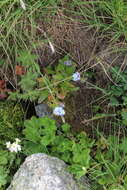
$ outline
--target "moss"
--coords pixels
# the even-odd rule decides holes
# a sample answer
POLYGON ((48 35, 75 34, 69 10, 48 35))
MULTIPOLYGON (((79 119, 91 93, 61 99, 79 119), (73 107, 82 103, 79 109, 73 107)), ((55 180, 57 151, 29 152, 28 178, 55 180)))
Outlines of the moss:
POLYGON ((23 111, 22 106, 18 103, 15 104, 14 102, 6 101, 1 101, 0 104, 0 139, 1 139, 0 143, 2 143, 4 141, 11 140, 15 140, 13 139, 21 136, 20 132, 21 132, 23 124, 23 111))

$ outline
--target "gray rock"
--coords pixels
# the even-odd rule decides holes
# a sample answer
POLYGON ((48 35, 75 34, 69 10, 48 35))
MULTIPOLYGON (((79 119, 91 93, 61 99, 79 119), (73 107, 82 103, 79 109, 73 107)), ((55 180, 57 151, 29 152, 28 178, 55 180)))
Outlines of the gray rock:
MULTIPOLYGON (((73 179, 70 173, 67 172, 66 168, 66 164, 61 160, 55 157, 52 157, 45 154, 39 153, 38 154, 34 154, 26 158, 25 162, 23 163, 17 172, 14 176, 14 177, 11 184, 7 190, 77 190, 81 189, 79 187, 73 179)), ((83 190, 89 190, 88 188, 84 187, 83 186, 83 190)))
POLYGON ((52 112, 48 105, 44 103, 42 104, 38 104, 40 105, 35 106, 36 115, 39 117, 43 117, 48 116, 50 117, 52 113, 52 112))

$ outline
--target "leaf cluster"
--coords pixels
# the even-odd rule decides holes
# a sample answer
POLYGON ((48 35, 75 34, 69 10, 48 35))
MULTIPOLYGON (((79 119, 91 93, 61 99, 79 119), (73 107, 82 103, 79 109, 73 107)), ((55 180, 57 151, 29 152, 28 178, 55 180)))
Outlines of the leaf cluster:
POLYGON ((119 67, 116 66, 111 69, 111 75, 114 82, 114 84, 111 84, 108 89, 110 104, 110 106, 114 107, 118 109, 117 114, 124 125, 127 125, 127 109, 126 111, 127 103, 127 69, 126 69, 123 71, 121 71, 119 67))
POLYGON ((25 140, 24 147, 24 151, 27 155, 39 152, 44 152, 53 156, 54 156, 58 157, 63 160, 69 165, 68 169, 78 178, 79 178, 87 173, 87 169, 88 169, 90 165, 90 161, 91 157, 90 156, 91 148, 94 142, 89 139, 84 132, 74 135, 70 132, 70 127, 68 124, 64 124, 58 129, 54 120, 51 119, 46 117, 44 118, 40 118, 32 117, 31 120, 26 120, 24 124, 25 126, 24 133, 26 141, 25 140))
POLYGON ((58 63, 54 66, 55 65, 51 65, 46 68, 45 68, 43 72, 40 71, 40 68, 37 62, 37 56, 34 55, 29 52, 23 51, 25 52, 19 52, 19 57, 17 57, 17 62, 23 66, 24 69, 25 67, 26 72, 20 76, 19 75, 18 89, 14 92, 10 92, 9 95, 10 93, 9 99, 15 100, 18 99, 28 100, 33 101, 37 100, 40 103, 44 101, 48 101, 51 106, 55 104, 55 105, 59 103, 61 101, 68 95, 72 92, 77 90, 78 88, 72 83, 71 78, 72 80, 72 74, 76 71, 76 67, 75 63, 71 61, 71 65, 69 66, 63 63, 69 60, 69 56, 65 56, 64 58, 60 59, 58 63))
MULTIPOLYGON (((89 27, 95 27, 105 34, 106 34, 106 36, 111 42, 111 40, 116 41, 120 39, 120 37, 123 37, 126 41, 127 39, 127 16, 127 2, 124 0, 100 0, 94 1, 92 0, 92 1, 81 3, 85 5, 84 8, 82 5, 81 8, 81 14, 87 18, 86 22, 91 26, 89 27)), ((80 1, 78 2, 75 0, 75 5, 79 6, 81 2, 80 1)))
POLYGON ((91 178, 93 179, 94 183, 94 187, 95 189, 100 190, 102 190, 102 188, 108 190, 112 190, 115 188, 121 190, 126 190, 127 188, 127 152, 126 148, 127 144, 127 138, 124 138, 120 140, 118 137, 114 136, 109 136, 108 139, 105 139, 102 135, 101 137, 96 143, 96 145, 97 149, 94 157, 93 168, 91 174, 91 178), (95 181, 98 183, 95 188, 95 181))

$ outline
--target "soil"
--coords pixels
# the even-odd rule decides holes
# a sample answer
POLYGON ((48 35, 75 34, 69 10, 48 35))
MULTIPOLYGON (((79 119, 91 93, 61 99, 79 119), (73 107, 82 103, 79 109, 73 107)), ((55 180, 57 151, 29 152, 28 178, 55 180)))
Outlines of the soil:
POLYGON ((77 21, 74 21, 73 18, 67 17, 66 18, 63 12, 58 12, 57 15, 53 16, 50 21, 49 23, 43 21, 38 21, 38 25, 37 34, 40 35, 44 35, 45 32, 45 34, 51 41, 55 49, 55 53, 53 54, 50 47, 48 43, 41 48, 37 49, 37 53, 39 54, 39 61, 42 66, 56 62, 59 58, 65 56, 63 55, 69 54, 72 60, 73 59, 79 66, 84 65, 84 64, 89 66, 89 59, 94 56, 94 54, 96 51, 97 44, 99 41, 99 39, 97 43, 97 37, 96 31, 94 31, 90 29, 85 25, 77 21))

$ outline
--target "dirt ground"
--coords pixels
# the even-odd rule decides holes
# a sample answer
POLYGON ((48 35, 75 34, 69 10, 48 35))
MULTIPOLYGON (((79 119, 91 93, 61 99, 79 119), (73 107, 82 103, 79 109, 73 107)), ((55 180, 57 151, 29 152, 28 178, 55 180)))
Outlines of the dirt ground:
MULTIPOLYGON (((111 66, 118 65, 123 69, 125 65, 126 55, 117 51, 120 47, 124 47, 124 44, 120 43, 114 45, 109 43, 106 39, 100 38, 96 30, 92 30, 88 27, 78 22, 74 22, 68 19, 63 19, 62 13, 58 13, 53 19, 52 17, 52 22, 48 25, 44 23, 39 23, 41 29, 40 32, 45 31, 48 36, 51 37, 54 46, 56 50, 55 54, 52 54, 50 48, 46 46, 38 51, 40 58, 40 62, 41 66, 49 65, 49 63, 53 64, 57 62, 58 59, 62 57, 68 53, 73 60, 77 63, 77 67, 80 71, 89 70, 95 73, 93 78, 89 80, 93 84, 101 88, 105 89, 109 83, 113 82, 108 72, 111 66)), ((108 103, 103 96, 102 92, 98 90, 92 88, 87 84, 85 83, 81 84, 80 81, 77 85, 81 89, 69 97, 66 101, 66 113, 67 111, 66 121, 72 125, 74 131, 84 130, 91 135, 94 136, 98 130, 107 134, 121 133, 121 127, 116 129, 116 127, 112 126, 113 120, 115 118, 107 118, 101 119, 94 121, 92 119, 94 115, 94 107, 99 106, 102 108, 97 111, 100 113, 114 113, 113 109, 109 108, 108 103)))

